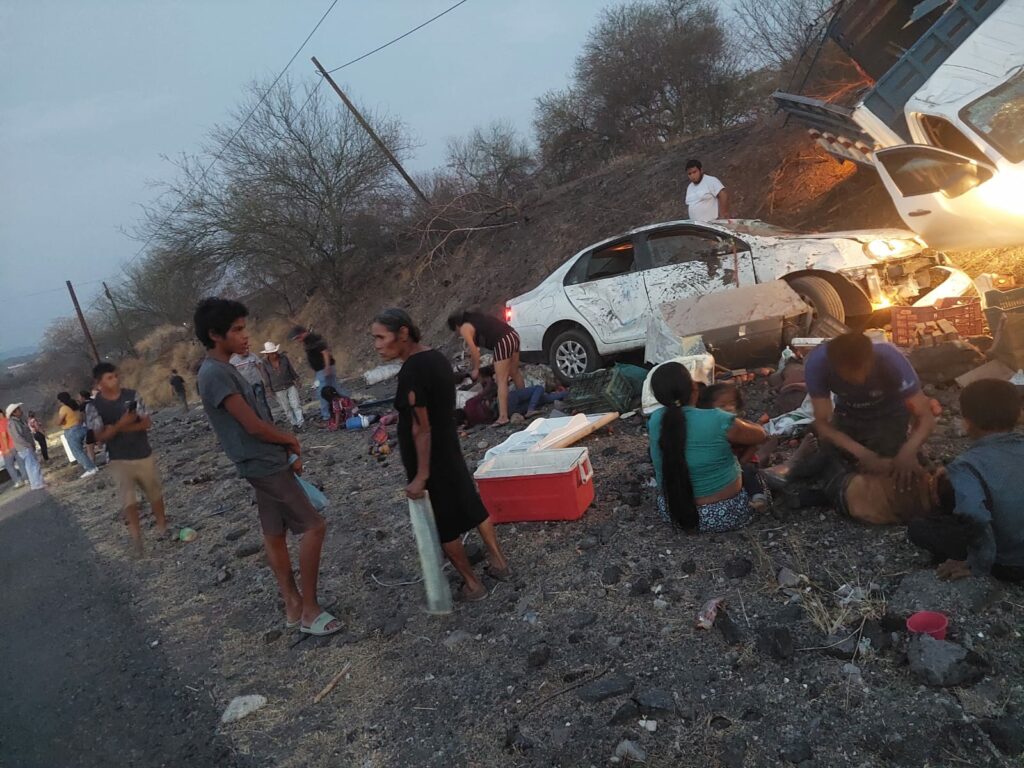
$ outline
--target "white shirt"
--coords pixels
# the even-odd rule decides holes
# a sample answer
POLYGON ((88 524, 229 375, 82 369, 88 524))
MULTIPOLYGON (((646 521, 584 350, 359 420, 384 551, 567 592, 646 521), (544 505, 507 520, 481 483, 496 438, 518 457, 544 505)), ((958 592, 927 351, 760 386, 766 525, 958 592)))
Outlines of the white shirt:
POLYGON ((691 220, 702 221, 711 221, 719 218, 719 203, 717 197, 720 192, 724 189, 724 185, 715 177, 704 174, 698 184, 690 183, 686 192, 685 201, 688 207, 688 216, 691 220))

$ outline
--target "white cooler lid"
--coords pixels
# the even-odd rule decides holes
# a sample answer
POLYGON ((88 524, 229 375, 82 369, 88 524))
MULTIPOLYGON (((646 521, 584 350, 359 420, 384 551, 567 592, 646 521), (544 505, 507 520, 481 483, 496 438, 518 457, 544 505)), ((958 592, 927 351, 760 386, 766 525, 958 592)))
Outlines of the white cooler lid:
POLYGON ((588 456, 588 448, 572 448, 556 449, 535 452, 508 454, 500 455, 481 464, 473 476, 478 480, 510 477, 561 474, 571 471, 588 456))

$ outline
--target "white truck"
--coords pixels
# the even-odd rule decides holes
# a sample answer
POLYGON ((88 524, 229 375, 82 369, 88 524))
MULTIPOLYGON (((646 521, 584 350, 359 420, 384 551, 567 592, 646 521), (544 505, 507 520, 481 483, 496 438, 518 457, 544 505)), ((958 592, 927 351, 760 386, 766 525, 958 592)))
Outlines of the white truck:
POLYGON ((934 249, 950 250, 1024 245, 1024 42, 1024 0, 928 0, 916 3, 869 0, 845 0, 829 23, 828 35, 843 48, 874 83, 849 107, 796 94, 777 92, 773 95, 779 106, 808 125, 811 136, 832 155, 875 168, 906 225, 934 249))

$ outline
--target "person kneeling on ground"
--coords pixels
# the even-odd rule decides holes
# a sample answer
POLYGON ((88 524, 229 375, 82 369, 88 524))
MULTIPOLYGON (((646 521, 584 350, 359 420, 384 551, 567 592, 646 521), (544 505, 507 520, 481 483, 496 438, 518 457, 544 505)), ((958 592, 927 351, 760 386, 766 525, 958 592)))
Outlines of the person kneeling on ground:
POLYGON ((1000 380, 989 379, 973 382, 962 391, 960 397, 961 416, 972 445, 949 465, 946 470, 955 493, 955 514, 950 518, 913 521, 907 529, 911 543, 930 552, 939 566, 938 574, 946 579, 990 574, 1005 581, 1024 582, 1024 478, 1021 473, 1024 462, 1024 435, 1015 432, 1021 413, 1020 397, 1014 385, 1000 380))
POLYGON ((406 312, 400 309, 387 309, 375 318, 372 328, 375 350, 386 361, 400 360, 403 364, 398 376, 395 403, 399 416, 398 427, 399 449, 407 475, 406 496, 411 499, 419 499, 429 495, 441 544, 446 556, 465 581, 458 599, 476 602, 487 597, 488 590, 475 574, 462 544, 461 535, 476 527, 488 551, 490 562, 485 572, 495 580, 511 579, 511 570, 498 543, 494 526, 479 495, 462 453, 455 422, 455 380, 451 366, 444 354, 420 344, 420 331, 406 312))
MULTIPOLYGON (((718 532, 737 529, 749 523, 754 514, 749 493, 743 486, 740 466, 732 449, 733 445, 758 445, 766 439, 765 429, 719 409, 695 409, 697 389, 688 370, 680 363, 666 363, 652 373, 651 386, 655 398, 663 407, 652 414, 648 424, 650 451, 658 485, 662 492, 658 500, 659 512, 687 531, 718 532)), ((759 489, 770 503, 770 495, 758 476, 759 489)))
MULTIPOLYGON (((862 333, 852 332, 837 337, 813 350, 807 358, 805 373, 808 393, 813 400, 814 426, 825 450, 811 460, 820 464, 828 459, 845 461, 852 457, 864 471, 885 475, 895 475, 897 485, 905 489, 911 487, 923 470, 918 459, 918 452, 933 430, 936 422, 931 404, 923 392, 916 372, 898 349, 890 343, 874 343, 862 333), (908 437, 908 428, 912 420, 913 428, 908 437)), ((806 477, 814 472, 808 467, 794 474, 806 477)))
POLYGON ((106 444, 110 468, 118 482, 121 505, 136 554, 141 555, 143 550, 136 485, 141 487, 151 507, 159 536, 164 536, 167 532, 163 491, 158 468, 146 433, 152 427, 152 419, 144 403, 135 390, 121 388, 116 367, 112 363, 104 362, 94 366, 93 375, 98 391, 85 407, 85 419, 88 429, 94 433, 98 442, 106 444))
MULTIPOLYGON (((495 369, 491 366, 485 366, 479 370, 479 381, 482 385, 482 391, 468 402, 464 408, 456 411, 458 423, 470 426, 494 423, 499 417, 497 399, 498 389, 495 377, 495 369)), ((508 392, 508 404, 509 414, 520 414, 529 419, 539 415, 539 408, 562 400, 568 395, 567 391, 547 393, 542 385, 513 389, 508 392)))
POLYGON ((342 623, 319 605, 317 593, 320 560, 326 529, 325 521, 312 504, 296 478, 303 471, 300 457, 290 462, 291 454, 301 457, 301 447, 295 435, 278 429, 263 418, 253 389, 230 362, 232 355, 247 355, 250 341, 246 330, 247 308, 239 302, 220 298, 206 298, 198 304, 194 317, 195 334, 208 351, 197 376, 204 411, 226 454, 235 463, 238 473, 254 487, 267 560, 277 580, 285 606, 287 629, 299 625, 301 632, 318 636, 330 635, 342 629, 342 623), (295 582, 286 540, 286 530, 302 537, 299 550, 300 591, 295 582))

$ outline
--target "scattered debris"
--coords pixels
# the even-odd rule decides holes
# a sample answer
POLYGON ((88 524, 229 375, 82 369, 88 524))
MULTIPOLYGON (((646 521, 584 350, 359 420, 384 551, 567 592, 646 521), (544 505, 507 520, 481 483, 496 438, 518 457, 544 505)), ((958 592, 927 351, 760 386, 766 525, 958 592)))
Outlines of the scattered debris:
POLYGON ((240 720, 257 711, 267 704, 267 698, 261 695, 245 695, 235 697, 229 704, 222 715, 221 722, 226 724, 240 720))
POLYGON ((699 628, 709 630, 714 624, 719 611, 725 604, 725 599, 720 597, 708 600, 703 606, 696 618, 696 626, 699 628))

